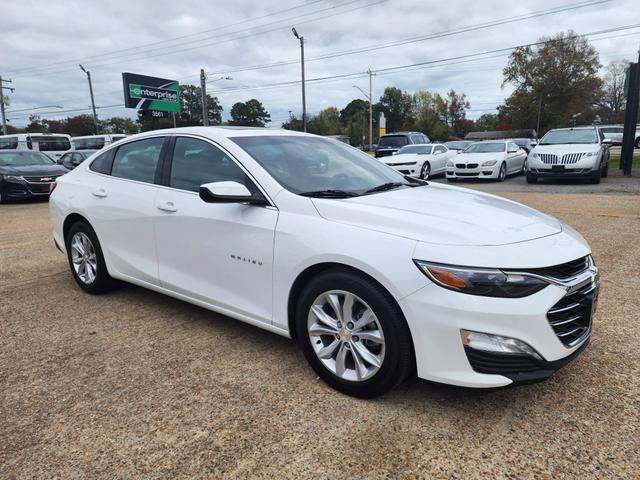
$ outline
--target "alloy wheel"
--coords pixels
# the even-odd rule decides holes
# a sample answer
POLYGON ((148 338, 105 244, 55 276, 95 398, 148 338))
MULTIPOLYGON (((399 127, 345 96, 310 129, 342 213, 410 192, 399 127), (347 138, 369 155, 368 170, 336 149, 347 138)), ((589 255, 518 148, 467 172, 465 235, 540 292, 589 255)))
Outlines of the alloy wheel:
POLYGON ((356 382, 364 381, 374 376, 381 368, 385 355, 385 341, 381 324, 370 306, 354 294, 343 290, 330 290, 319 295, 312 304, 307 319, 307 326, 310 342, 317 357, 328 370, 341 379, 356 382))
POLYGON ((425 162, 422 167, 421 169, 420 178, 424 180, 427 180, 430 174, 430 164, 427 162, 425 162))
POLYGON ((506 165, 507 164, 503 163, 500 168, 498 180, 501 182, 505 180, 506 176, 506 165))
POLYGON ((89 237, 84 232, 77 232, 72 238, 70 243, 72 264, 77 277, 85 284, 92 284, 96 278, 97 270, 97 259, 95 249, 89 237))

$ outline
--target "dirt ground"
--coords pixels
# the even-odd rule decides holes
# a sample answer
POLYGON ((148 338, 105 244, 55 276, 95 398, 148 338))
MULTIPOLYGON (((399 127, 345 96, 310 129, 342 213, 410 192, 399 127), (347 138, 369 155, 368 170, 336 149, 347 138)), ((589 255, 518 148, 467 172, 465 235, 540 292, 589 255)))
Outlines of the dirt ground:
POLYGON ((403 478, 621 478, 640 478, 640 363, 636 341, 640 336, 640 195, 519 193, 502 194, 557 216, 581 232, 590 243, 601 272, 602 288, 592 343, 580 357, 545 383, 493 391, 477 391, 413 381, 377 400, 357 400, 332 391, 316 378, 294 342, 176 300, 129 285, 99 298, 81 292, 68 272, 66 262, 52 244, 46 203, 0 205, 0 478, 403 478))

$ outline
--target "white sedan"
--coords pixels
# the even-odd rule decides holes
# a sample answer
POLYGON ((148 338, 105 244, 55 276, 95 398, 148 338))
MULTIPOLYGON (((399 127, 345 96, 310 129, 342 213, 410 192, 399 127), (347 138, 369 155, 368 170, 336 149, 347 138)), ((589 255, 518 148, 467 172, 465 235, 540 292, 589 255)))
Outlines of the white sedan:
POLYGON ((503 182, 508 175, 526 173, 527 152, 512 141, 484 141, 472 144, 461 153, 447 163, 446 176, 448 181, 471 178, 488 179, 493 179, 503 182))
POLYGON ((123 281, 166 294, 284 336, 296 338, 313 370, 332 387, 359 397, 381 395, 414 373, 427 380, 477 388, 492 387, 543 380, 587 347, 598 287, 597 273, 589 247, 579 234, 554 218, 514 202, 480 192, 426 182, 400 174, 364 153, 331 139, 285 130, 208 127, 190 127, 141 133, 106 147, 52 184, 50 211, 55 244, 67 256, 70 271, 80 288, 91 294, 103 293, 123 281))
POLYGON ((415 144, 402 147, 399 151, 391 156, 381 157, 381 161, 403 174, 408 175, 426 180, 431 176, 445 173, 447 161, 454 156, 455 152, 449 150, 445 145, 439 144, 415 144))

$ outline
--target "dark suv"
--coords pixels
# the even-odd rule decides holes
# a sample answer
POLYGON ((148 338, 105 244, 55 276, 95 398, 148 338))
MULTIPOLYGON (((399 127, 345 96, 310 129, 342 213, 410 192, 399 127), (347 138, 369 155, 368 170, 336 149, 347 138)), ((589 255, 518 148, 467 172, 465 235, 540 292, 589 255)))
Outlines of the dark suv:
POLYGON ((430 143, 430 139, 424 134, 420 132, 397 132, 395 133, 387 134, 380 137, 378 144, 374 148, 374 156, 377 158, 392 155, 404 146, 412 144, 425 144, 430 143))

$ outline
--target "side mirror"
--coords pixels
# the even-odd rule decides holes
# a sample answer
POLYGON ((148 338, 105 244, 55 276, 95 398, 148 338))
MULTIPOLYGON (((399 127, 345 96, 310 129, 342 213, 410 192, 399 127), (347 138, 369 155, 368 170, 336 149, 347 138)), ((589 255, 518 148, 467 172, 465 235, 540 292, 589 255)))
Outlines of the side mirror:
POLYGON ((256 205, 268 205, 267 201, 261 194, 252 194, 245 185, 234 181, 223 181, 221 182, 214 182, 201 185, 199 189, 199 196, 204 202, 211 203, 246 203, 256 205))
POLYGON ((608 138, 604 138, 602 141, 602 144, 610 146, 613 142, 612 139, 608 138))

